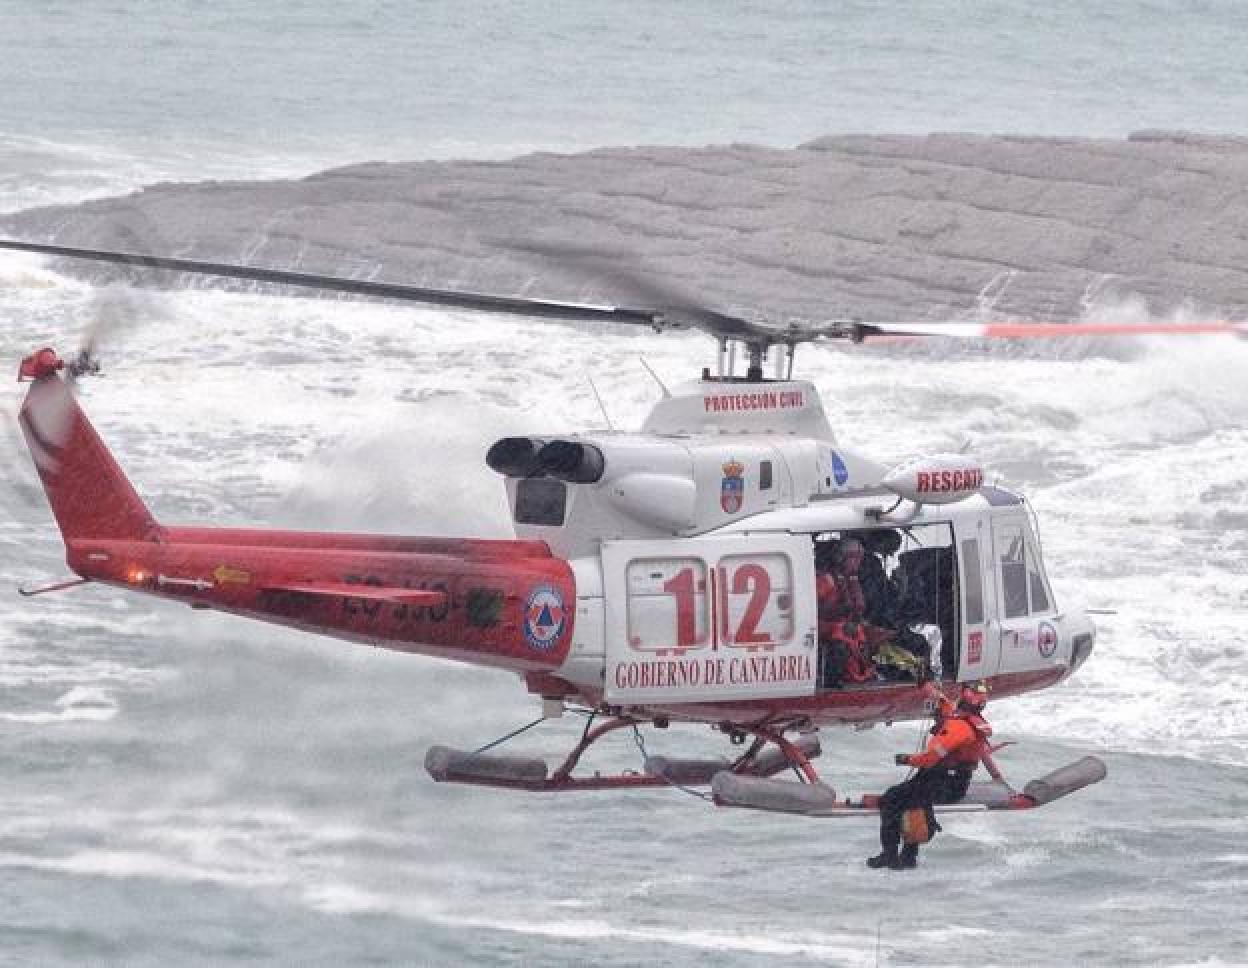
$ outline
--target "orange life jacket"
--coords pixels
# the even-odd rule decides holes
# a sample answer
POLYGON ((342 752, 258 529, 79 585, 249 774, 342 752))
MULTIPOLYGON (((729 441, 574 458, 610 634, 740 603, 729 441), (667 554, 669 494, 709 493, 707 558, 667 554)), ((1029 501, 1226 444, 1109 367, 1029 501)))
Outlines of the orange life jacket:
POLYGON ((979 763, 992 730, 989 725, 978 713, 957 713, 943 717, 928 743, 924 752, 910 757, 910 764, 921 769, 938 766, 975 768, 979 763))
POLYGON ((816 578, 816 593, 819 618, 825 621, 833 621, 847 619, 861 619, 865 611, 865 599, 857 576, 837 573, 819 573, 816 578))
POLYGON ((819 625, 819 634, 821 639, 841 646, 845 649, 846 657, 845 669, 842 678, 845 682, 858 683, 870 680, 875 676, 875 667, 870 654, 870 647, 864 626, 858 622, 820 620, 819 625))

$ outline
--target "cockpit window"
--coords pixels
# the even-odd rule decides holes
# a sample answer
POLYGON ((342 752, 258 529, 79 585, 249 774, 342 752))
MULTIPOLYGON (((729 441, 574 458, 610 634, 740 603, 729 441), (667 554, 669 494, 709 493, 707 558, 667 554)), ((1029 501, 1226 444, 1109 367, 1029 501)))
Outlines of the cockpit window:
POLYGON ((524 478, 517 481, 516 500, 514 518, 517 523, 544 526, 561 527, 565 521, 567 485, 563 482, 552 478, 524 478))
POLYGON ((1032 546, 1027 547, 1028 574, 1031 597, 1031 609, 1032 613, 1046 612, 1050 610, 1050 602, 1043 575, 1038 566, 1032 546))
POLYGON ((1005 618, 1014 618, 1028 614, 1028 585, 1026 561, 1026 544, 1021 527, 1011 524, 1001 526, 998 535, 1000 555, 1001 580, 1004 599, 1005 618))
POLYGON ((979 554, 979 543, 977 539, 967 539, 962 542, 962 554, 965 577, 965 593, 966 615, 965 620, 968 625, 981 625, 984 621, 983 586, 979 554))

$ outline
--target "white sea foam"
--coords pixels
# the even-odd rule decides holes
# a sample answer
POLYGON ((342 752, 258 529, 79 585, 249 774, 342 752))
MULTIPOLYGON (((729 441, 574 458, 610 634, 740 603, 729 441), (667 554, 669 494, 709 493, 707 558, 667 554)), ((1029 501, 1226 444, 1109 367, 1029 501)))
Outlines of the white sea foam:
MULTIPOLYGON (((507 534, 499 482, 479 464, 488 440, 522 428, 575 429, 601 424, 583 372, 598 369, 606 405, 618 424, 636 424, 656 393, 637 368, 619 365, 643 349, 667 380, 691 373, 706 355, 707 341, 695 336, 639 342, 635 337, 359 304, 196 291, 172 296, 116 349, 105 348, 108 377, 85 387, 88 408, 162 518, 202 517, 408 532, 507 534), (257 381, 264 383, 265 409, 255 408, 257 381), (557 334, 560 360, 551 366, 550 343, 557 334)), ((1111 608, 1092 663, 1068 686, 997 713, 1002 726, 1038 736, 1073 736, 1108 748, 1147 751, 1163 740, 1168 751, 1248 763, 1246 745, 1224 739, 1248 734, 1246 653, 1239 632, 1248 591, 1248 548, 1236 546, 1217 516, 1242 508, 1244 427, 1248 422, 1248 391, 1238 376, 1248 364, 1248 342, 1204 337, 1187 343, 1143 338, 1142 355, 1129 363, 1091 355, 1087 360, 986 359, 943 364, 884 354, 859 359, 842 352, 807 352, 803 371, 829 391, 833 421, 849 444, 892 458, 971 442, 991 467, 1002 462, 1026 484, 1039 511, 1050 573, 1060 599, 1111 608), (970 408, 956 403, 969 393, 981 402, 970 408)), ((38 317, 54 304, 77 306, 64 327, 72 334, 94 307, 83 287, 38 268, 40 287, 6 297, 38 317)))
POLYGON ((117 701, 103 688, 78 686, 57 698, 54 704, 57 708, 57 712, 28 712, 20 713, 0 711, 0 719, 11 722, 42 724, 83 721, 102 722, 110 720, 118 713, 117 701))
POLYGON ((339 884, 322 885, 307 891, 307 900, 318 908, 340 914, 384 913, 453 927, 534 936, 555 940, 663 945, 706 951, 720 951, 777 957, 796 957, 845 965, 874 964, 875 939, 844 933, 787 932, 784 938, 748 932, 706 931, 655 926, 637 927, 604 919, 572 919, 483 917, 447 910, 444 905, 428 899, 404 898, 380 895, 339 884))
MULTIPOLYGON (((34 779, 13 778, 44 793, 0 801, 5 841, 0 867, 67 875, 84 891, 98 880, 156 883, 161 892, 194 883, 298 905, 344 931, 359 914, 456 930, 468 951, 483 931, 531 939, 530 961, 556 942, 624 963, 662 945, 676 962, 727 956, 875 964, 875 900, 907 887, 869 888, 859 862, 866 829, 800 828, 791 819, 682 813, 681 827, 663 832, 655 799, 551 803, 435 788, 420 777, 418 750, 432 728, 473 735, 485 719, 528 716, 528 701, 514 685, 418 659, 392 695, 367 669, 397 670, 399 660, 342 651, 348 647, 192 613, 100 588, 35 599, 0 598, 0 720, 48 728, 10 731, 63 738, 62 723, 109 722, 111 745, 83 748, 81 786, 54 772, 55 757, 37 746, 34 779), (727 885, 782 878, 768 923, 749 922, 705 881, 672 872, 698 852, 740 859, 727 885), (671 840, 633 855, 639 874, 585 873, 579 898, 564 882, 630 836, 642 843, 665 832, 671 840), (159 732, 168 763, 127 762, 111 742, 159 732), (280 804, 336 796, 338 814, 255 803, 269 795, 280 804), (348 710, 321 703, 356 679, 361 700, 348 710), (309 672, 292 657, 306 648, 325 666, 309 672), (527 885, 559 884, 548 904, 527 885), (813 918, 845 930, 806 931, 813 918), (852 884, 862 910, 834 884, 852 884), (109 763, 103 790, 93 762, 109 763), (225 761, 231 786, 211 769, 225 761)), ((993 706, 999 733, 1044 748, 1051 740, 1086 749, 1248 764, 1244 539, 1246 343, 1138 338, 1129 352, 1088 342, 1057 351, 961 350, 955 363, 908 353, 802 349, 798 370, 821 386, 843 440, 886 458, 971 444, 973 450, 1035 500, 1058 600, 1110 607, 1092 661, 1070 682, 1026 700, 993 706)), ((640 351, 669 383, 696 373, 711 345, 696 334, 636 338, 435 311, 197 291, 157 300, 143 322, 104 348, 105 378, 83 384, 84 403, 136 486, 165 519, 430 532, 502 533, 501 486, 480 462, 489 437, 518 430, 582 429, 602 424, 583 373, 593 371, 615 423, 635 427, 658 393, 633 360, 640 351)), ((984 964, 1005 963, 994 943, 1048 965, 1063 963, 1063 949, 1037 934, 1036 915, 1075 909, 1109 930, 1137 915, 1156 921, 1158 864, 1195 921, 1203 910, 1236 911, 1244 879, 1197 875, 1157 854, 1171 831, 1149 827, 1155 805, 1123 802, 1103 817, 1070 800, 1037 817, 952 817, 913 882, 935 919, 950 888, 946 857, 957 850, 973 864, 991 927, 919 928, 905 964, 972 947, 984 964), (1117 879, 1105 901, 1026 897, 1027 884, 1043 877, 1074 893, 1104 875, 1117 879)), ((0 355, 11 361, 44 342, 70 348, 100 307, 88 288, 27 259, 0 257, 0 307, 14 324, 0 335, 0 355)), ((0 535, 0 575, 8 584, 63 572, 63 552, 46 509, 17 502, 0 535)), ((1201 816, 1185 846, 1200 862, 1242 866, 1239 816, 1201 816)), ((1173 762, 1131 759, 1126 785, 1170 775, 1173 762)), ((0 382, 0 403, 13 409, 21 388, 0 382)), ((1231 964, 1194 953, 1191 965, 1231 964)))

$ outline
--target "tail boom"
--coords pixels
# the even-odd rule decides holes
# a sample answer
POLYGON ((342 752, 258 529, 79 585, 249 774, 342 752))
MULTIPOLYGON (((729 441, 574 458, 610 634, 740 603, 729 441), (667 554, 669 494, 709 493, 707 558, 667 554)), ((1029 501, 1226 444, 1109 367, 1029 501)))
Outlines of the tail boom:
POLYGON ((81 409, 61 371, 66 368, 52 350, 42 350, 23 361, 19 379, 32 382, 18 418, 64 541, 69 565, 80 577, 181 601, 197 609, 215 609, 363 643, 527 672, 547 672, 560 666, 570 651, 577 596, 571 567, 540 541, 488 540, 200 527, 163 527, 157 523, 81 409))
MULTIPOLYGON (((273 545, 261 544, 263 532, 250 532, 255 544, 210 541, 211 529, 194 529, 197 542, 178 541, 181 529, 169 528, 161 542, 77 540, 69 544, 69 565, 84 577, 183 602, 196 609, 214 609, 398 651, 427 654, 522 672, 549 671, 561 666, 570 651, 576 599, 572 568, 538 542, 482 542, 484 549, 469 541, 458 542, 459 553, 335 548, 336 535, 307 532, 272 532, 273 545)), ((378 536, 378 543, 423 541, 378 536)), ((369 536, 347 536, 360 543, 369 536)))

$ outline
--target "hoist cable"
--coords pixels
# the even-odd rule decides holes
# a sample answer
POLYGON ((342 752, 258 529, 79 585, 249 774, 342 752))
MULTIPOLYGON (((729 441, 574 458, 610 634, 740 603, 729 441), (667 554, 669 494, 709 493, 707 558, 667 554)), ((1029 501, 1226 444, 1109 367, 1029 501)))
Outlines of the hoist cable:
POLYGON ((540 717, 530 723, 515 730, 473 751, 473 755, 480 754, 496 747, 536 726, 545 721, 545 717, 540 717))
MULTIPOLYGON (((708 802, 713 802, 713 796, 683 785, 664 776, 659 776, 662 780, 670 786, 680 791, 708 802)), ((643 738, 637 725, 632 726, 635 743, 642 757, 643 765, 643 774, 645 771, 645 762, 649 758, 643 738)))

